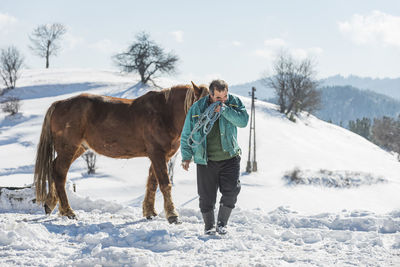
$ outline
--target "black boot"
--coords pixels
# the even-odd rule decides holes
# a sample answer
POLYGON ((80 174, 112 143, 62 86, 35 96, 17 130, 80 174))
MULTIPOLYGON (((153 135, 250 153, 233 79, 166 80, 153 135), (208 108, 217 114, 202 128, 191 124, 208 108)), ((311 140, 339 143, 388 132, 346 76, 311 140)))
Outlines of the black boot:
POLYGON ((232 210, 233 209, 226 206, 220 205, 219 211, 218 213, 217 226, 216 230, 219 234, 223 235, 227 233, 227 228, 226 228, 228 220, 230 216, 232 210))
POLYGON ((205 226, 204 231, 205 234, 208 235, 215 235, 215 221, 214 210, 211 210, 211 211, 204 213, 202 213, 203 218, 205 226))

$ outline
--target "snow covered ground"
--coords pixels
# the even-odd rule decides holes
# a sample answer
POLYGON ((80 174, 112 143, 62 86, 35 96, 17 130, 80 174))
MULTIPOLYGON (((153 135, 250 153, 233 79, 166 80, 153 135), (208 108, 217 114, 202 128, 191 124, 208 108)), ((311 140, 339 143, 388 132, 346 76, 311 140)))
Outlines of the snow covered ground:
MULTIPOLYGON (((78 220, 70 220, 57 215, 45 216, 42 208, 33 203, 34 195, 31 189, 0 191, 0 266, 227 266, 400 266, 400 164, 394 155, 382 150, 361 137, 337 126, 303 115, 294 124, 278 113, 275 106, 267 103, 257 102, 256 119, 258 173, 245 174, 249 128, 239 129, 239 142, 243 150, 242 161, 242 188, 237 205, 231 216, 228 236, 203 236, 203 226, 198 206, 194 164, 187 173, 180 168, 178 154, 174 179, 173 198, 183 224, 169 225, 162 210, 162 194, 157 193, 156 208, 161 214, 152 221, 143 220, 141 209, 149 163, 147 158, 119 160, 98 156, 96 174, 88 177, 84 161, 80 158, 71 166, 67 186, 71 206, 78 215, 78 220), (291 175, 298 178, 295 182, 286 178, 291 175), (76 184, 76 194, 72 190, 72 183, 76 184)), ((0 112, 0 186, 23 186, 32 184, 35 152, 45 112, 52 102, 84 92, 132 98, 145 93, 149 88, 137 88, 134 76, 123 76, 107 70, 26 70, 13 93, 22 99, 21 113, 11 119, 0 112)), ((164 87, 191 81, 177 81, 163 79, 159 83, 164 87)), ((249 99, 242 97, 246 107, 250 107, 249 99)), ((200 83, 210 81, 193 81, 200 83)))

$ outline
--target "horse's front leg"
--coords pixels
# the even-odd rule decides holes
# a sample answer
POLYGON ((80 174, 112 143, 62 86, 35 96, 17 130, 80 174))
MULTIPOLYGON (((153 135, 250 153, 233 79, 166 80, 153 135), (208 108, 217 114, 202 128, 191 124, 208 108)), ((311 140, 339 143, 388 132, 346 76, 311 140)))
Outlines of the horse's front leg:
POLYGON ((150 158, 152 165, 153 171, 156 177, 162 193, 164 198, 164 208, 166 217, 170 223, 175 223, 175 224, 179 223, 177 210, 176 212, 172 199, 171 192, 172 186, 169 179, 167 169, 166 157, 165 157, 164 153, 160 152, 155 152, 150 158))
POLYGON ((149 170, 149 174, 147 182, 146 191, 143 203, 143 216, 147 218, 147 219, 151 219, 153 217, 157 216, 157 214, 154 207, 155 203, 155 197, 158 184, 155 174, 154 174, 152 165, 151 165, 149 170))

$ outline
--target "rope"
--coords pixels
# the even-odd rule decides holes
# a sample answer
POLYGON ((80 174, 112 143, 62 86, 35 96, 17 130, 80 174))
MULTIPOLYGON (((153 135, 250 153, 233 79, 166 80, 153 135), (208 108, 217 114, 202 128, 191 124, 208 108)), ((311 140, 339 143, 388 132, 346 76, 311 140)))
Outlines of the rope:
POLYGON ((222 103, 218 101, 217 101, 208 106, 208 108, 200 115, 199 119, 195 125, 188 139, 187 138, 187 143, 191 148, 195 148, 196 147, 203 142, 211 130, 216 120, 220 117, 221 113, 219 112, 215 112, 215 108, 219 105, 221 107, 222 107, 222 103), (201 128, 204 134, 203 138, 198 142, 193 139, 193 135, 197 132, 201 130, 201 128))

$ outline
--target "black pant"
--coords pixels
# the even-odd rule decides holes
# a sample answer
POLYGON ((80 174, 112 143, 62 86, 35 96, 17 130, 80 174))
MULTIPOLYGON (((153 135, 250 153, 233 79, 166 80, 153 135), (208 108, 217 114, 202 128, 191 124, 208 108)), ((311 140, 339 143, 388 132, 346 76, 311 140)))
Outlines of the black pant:
POLYGON ((208 161, 208 165, 203 165, 197 164, 197 183, 199 198, 199 204, 201 212, 204 213, 208 212, 214 209, 216 201, 218 187, 222 195, 220 202, 221 205, 234 209, 241 187, 239 178, 240 172, 240 156, 236 156, 230 159, 221 161, 208 161))

